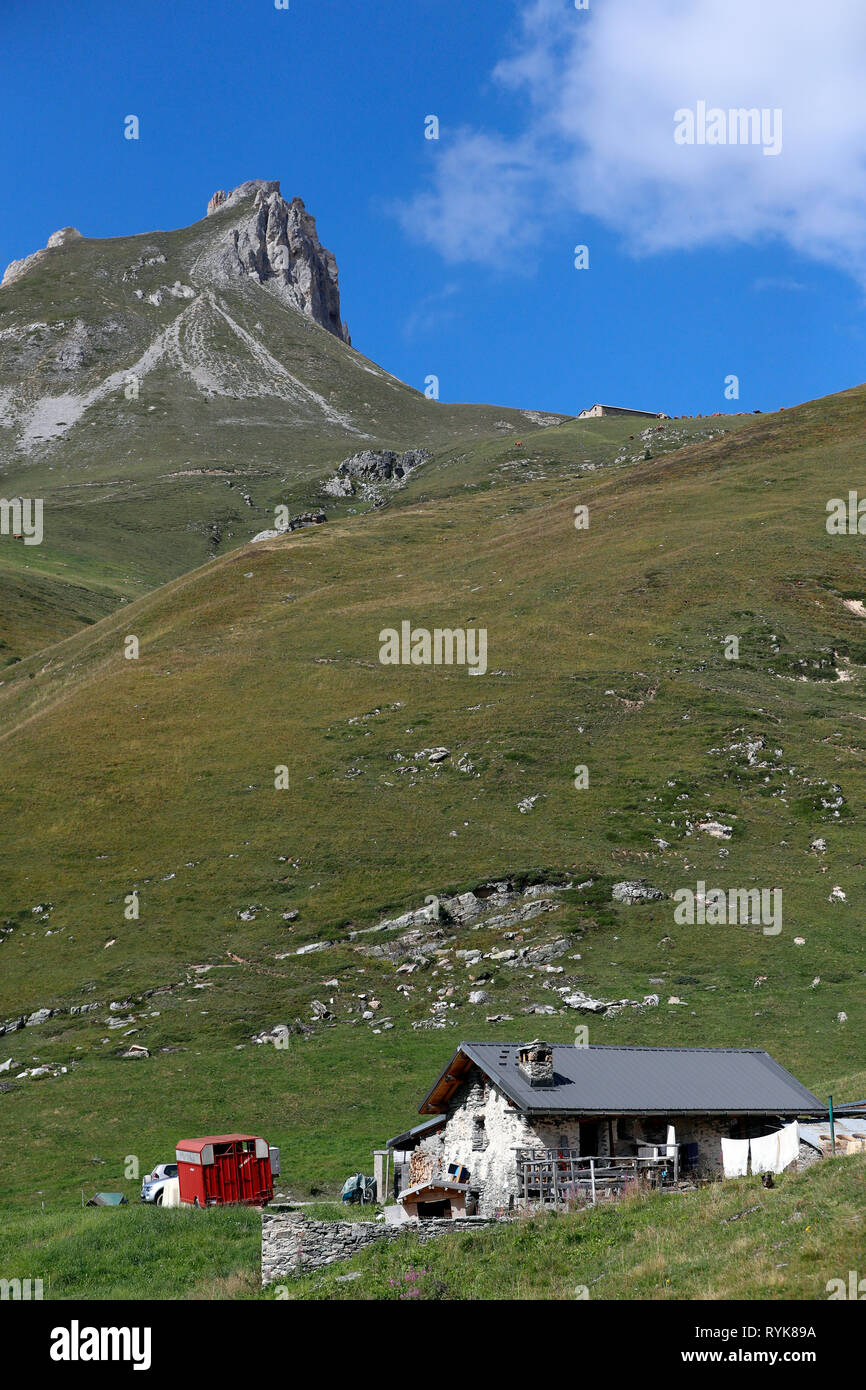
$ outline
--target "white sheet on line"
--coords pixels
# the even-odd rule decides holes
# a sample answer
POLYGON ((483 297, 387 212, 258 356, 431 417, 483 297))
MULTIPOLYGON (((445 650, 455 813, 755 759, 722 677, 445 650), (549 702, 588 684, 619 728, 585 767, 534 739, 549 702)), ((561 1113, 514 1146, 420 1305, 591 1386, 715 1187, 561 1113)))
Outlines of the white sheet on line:
POLYGON ((799 1157, 799 1123, 795 1120, 783 1128, 780 1133, 779 1142, 780 1172, 792 1162, 799 1157))
POLYGON ((772 1134, 751 1140, 751 1170, 753 1174, 767 1172, 780 1173, 799 1156, 799 1125, 795 1120, 772 1134))
POLYGON ((725 1177, 737 1177, 746 1175, 748 1168, 750 1141, 726 1138, 722 1138, 721 1142, 724 1173, 725 1177))
POLYGON ((751 1170, 753 1174, 779 1171, 779 1131, 769 1135, 751 1139, 751 1170))

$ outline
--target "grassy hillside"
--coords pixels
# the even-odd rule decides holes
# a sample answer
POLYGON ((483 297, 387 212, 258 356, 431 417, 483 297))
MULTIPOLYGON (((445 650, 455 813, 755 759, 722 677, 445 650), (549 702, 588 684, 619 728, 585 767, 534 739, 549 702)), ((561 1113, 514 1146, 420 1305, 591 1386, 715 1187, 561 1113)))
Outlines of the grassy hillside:
POLYGON ((827 535, 825 505, 856 479, 866 414, 862 387, 656 456, 627 435, 596 469, 576 424, 540 430, 519 461, 512 446, 487 440, 439 455, 394 505, 223 555, 7 669, 0 692, 3 805, 0 1020, 48 1007, 63 1012, 0 1039, 3 1129, 20 1160, 3 1174, 6 1210, 74 1207, 83 1188, 138 1190, 123 1174, 130 1154, 147 1170, 185 1134, 250 1128, 282 1146, 286 1187, 296 1195, 334 1194, 348 1172, 370 1167, 369 1151, 411 1122, 420 1099, 461 1038, 572 1038, 588 1022, 591 1042, 764 1046, 818 1094, 858 1100, 866 1091, 863 930, 858 915, 866 861, 863 684, 865 574, 860 537, 827 535), (784 928, 676 926, 671 899, 627 907, 611 900, 613 882, 640 874, 668 894, 685 885, 783 889, 784 928), (516 897, 536 883, 550 908, 514 926, 442 920, 407 945, 400 930, 365 931, 436 896, 507 877, 516 897), (489 671, 476 678, 462 668, 381 666, 379 631, 401 624, 487 629, 489 671), (602 1015, 576 1012, 563 997, 577 990, 623 1006, 602 1015), (253 1034, 281 1023, 291 1028, 288 1048, 254 1045, 253 1034), (129 1043, 145 1044, 149 1060, 122 1060, 129 1043), (740 636, 739 661, 726 660, 723 639, 740 636), (589 529, 574 529, 576 504, 589 506, 589 529), (123 658, 127 635, 139 637, 139 659, 123 658), (589 788, 574 788, 575 766, 589 768, 589 788), (290 786, 276 789, 275 770, 285 766, 290 786), (140 916, 124 916, 134 891, 140 916))
POLYGON ((0 538, 0 665, 55 640, 271 526, 276 504, 298 513, 319 502, 318 484, 345 457, 362 447, 442 447, 534 431, 549 417, 489 406, 448 406, 425 398, 247 277, 225 280, 214 263, 235 222, 251 214, 253 198, 181 230, 107 239, 80 238, 53 249, 0 292, 0 496, 40 497, 45 501, 45 539, 38 548, 0 538))
POLYGON ((0 288, 0 496, 38 498, 44 501, 44 540, 35 547, 0 534, 0 680, 4 670, 172 579, 243 545, 273 524, 277 505, 294 515, 324 504, 334 518, 369 510, 371 499, 334 500, 320 489, 342 460, 361 448, 426 448, 433 458, 393 499, 396 504, 550 477, 578 476, 585 471, 671 451, 689 439, 704 439, 742 425, 744 417, 672 422, 657 430, 645 421, 614 419, 579 422, 535 411, 438 402, 400 381, 247 275, 227 276, 221 259, 233 231, 245 227, 253 213, 252 196, 185 229, 106 239, 77 238, 44 253, 21 277, 0 288))
POLYGON ((827 1299, 827 1281, 863 1268, 865 1243, 863 1202, 866 1156, 827 1161, 799 1175, 782 1175, 771 1192, 752 1178, 689 1193, 632 1198, 582 1211, 518 1219, 507 1226, 447 1236, 420 1246, 410 1232, 399 1242, 370 1247, 352 1259, 260 1291, 260 1220, 247 1209, 170 1210, 136 1207, 90 1209, 68 1205, 6 1215, 0 1230, 0 1261, 6 1278, 43 1278, 45 1299, 222 1298, 287 1298, 291 1300, 624 1300, 827 1299))
MULTIPOLYGON (((411 1112, 457 1039, 538 1032, 528 1007, 552 1005, 543 1030, 566 1041, 581 1020, 551 988, 570 985, 612 1000, 660 994, 661 1006, 590 1020, 591 1040, 764 1045, 813 1089, 854 1098, 866 1089, 862 1049, 864 942, 856 911, 863 880, 862 623, 844 598, 865 592, 860 539, 826 535, 825 499, 846 493, 859 453, 866 396, 862 389, 744 427, 735 434, 624 468, 467 491, 343 521, 223 557, 13 669, 1 690, 4 816, 1 1015, 99 1003, 93 1013, 56 1018, 4 1040, 15 1061, 71 1066, 66 1074, 16 1083, 1 1101, 16 1133, 46 1110, 37 1165, 45 1183, 76 1183, 106 1124, 116 1131, 117 1156, 173 1141, 176 1129, 253 1124, 287 1146, 292 1183, 334 1182, 411 1112), (348 933, 489 877, 532 873, 580 882, 521 934, 526 945, 568 935, 572 947, 555 976, 486 959, 468 971, 455 950, 503 946, 496 934, 444 926, 439 956, 410 980, 348 933), (691 883, 784 888, 784 929, 676 927, 671 901, 624 908, 610 902, 610 883, 639 872, 668 892, 691 883), (380 666, 378 632, 405 619, 425 625, 487 627, 490 671, 380 666), (315 1031, 287 1054, 249 1045, 254 1031, 299 1018, 315 1031), (131 1040, 151 1047, 149 1062, 119 1061, 114 1054, 131 1040), (129 1031, 108 1029, 109 1004, 128 1000, 129 1031), (491 1003, 468 1005, 472 978, 484 974, 491 1003), (712 817, 732 827, 728 842, 697 827, 712 817), (724 660, 722 637, 740 634, 740 662, 724 660), (575 502, 590 505, 589 530, 573 529, 575 502), (441 745, 451 756, 436 766, 413 754, 441 745), (139 893, 139 920, 124 919, 124 897, 139 893), (139 637, 140 659, 124 660, 123 638, 139 637), (589 767, 589 789, 573 788, 573 767, 589 767), (334 1018, 313 1023, 312 1000, 324 1002, 334 1018), (274 789, 277 766, 289 767, 289 790, 274 789), (356 1128, 345 1107, 362 1103, 366 1117, 356 1128), (329 948, 297 956, 300 947, 323 940, 329 948), (364 1020, 364 993, 381 1004, 364 1020), (170 986, 155 1002, 134 997, 170 986)), ((37 1167, 23 1167, 10 1182, 32 1194, 37 1167)))
POLYGON ((634 1197, 574 1213, 549 1214, 419 1245, 409 1235, 405 1242, 369 1248, 351 1260, 282 1285, 281 1296, 298 1299, 483 1300, 704 1300, 827 1299, 827 1283, 862 1267, 866 1240, 863 1200, 866 1157, 830 1160, 797 1175, 783 1175, 773 1190, 764 1190, 757 1179, 737 1181, 686 1194, 634 1197), (361 1277, 345 1283, 338 1277, 357 1270, 361 1277))

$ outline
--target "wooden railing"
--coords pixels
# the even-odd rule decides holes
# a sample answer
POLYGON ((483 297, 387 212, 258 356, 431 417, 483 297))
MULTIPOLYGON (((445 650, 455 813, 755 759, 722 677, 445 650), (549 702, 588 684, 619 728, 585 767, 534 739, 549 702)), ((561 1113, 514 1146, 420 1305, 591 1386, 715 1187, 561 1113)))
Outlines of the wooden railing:
POLYGON ((588 1198, 594 1204, 601 1196, 611 1196, 620 1194, 628 1181, 641 1181, 658 1187, 678 1182, 678 1153, 669 1158, 664 1156, 665 1146, 659 1146, 661 1154, 646 1157, 581 1155, 577 1149, 520 1149, 516 1151, 521 1200, 526 1204, 537 1202, 552 1205, 563 1205, 588 1198))

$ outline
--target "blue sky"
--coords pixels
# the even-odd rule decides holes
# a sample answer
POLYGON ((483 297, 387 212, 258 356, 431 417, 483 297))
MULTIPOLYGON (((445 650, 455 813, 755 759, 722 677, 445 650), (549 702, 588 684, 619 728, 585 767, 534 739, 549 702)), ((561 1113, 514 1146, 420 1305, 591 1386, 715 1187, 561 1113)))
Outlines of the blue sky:
POLYGON ((811 0, 749 0, 592 0, 584 12, 568 0, 291 0, 286 12, 269 0, 1 0, 5 63, 0 102, 0 163, 3 169, 0 263, 24 256, 66 224, 92 237, 183 226, 202 216, 211 192, 254 178, 280 178, 284 195, 303 197, 340 268, 343 313, 357 348, 421 390, 428 374, 439 376, 442 398, 575 412, 596 400, 679 413, 786 406, 863 381, 866 262, 866 99, 863 95, 866 11, 860 0, 827 0, 818 18, 811 0), (703 101, 783 110, 786 139, 777 158, 758 148, 679 148, 673 141, 673 112, 703 101), (140 140, 122 138, 127 114, 140 117, 140 140), (577 244, 589 246, 589 270, 573 268, 577 244), (725 378, 739 377, 740 401, 725 400, 725 378), (439 118, 440 140, 425 140, 425 117, 439 118))

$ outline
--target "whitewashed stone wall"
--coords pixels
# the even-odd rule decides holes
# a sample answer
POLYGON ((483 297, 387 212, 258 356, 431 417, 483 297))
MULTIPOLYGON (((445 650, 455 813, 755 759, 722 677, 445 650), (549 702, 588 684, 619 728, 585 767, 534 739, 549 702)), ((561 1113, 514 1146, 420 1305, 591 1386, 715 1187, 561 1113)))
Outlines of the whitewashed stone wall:
POLYGON ((542 1147, 542 1142, 525 1117, 510 1104, 499 1088, 486 1080, 478 1069, 474 1069, 468 1080, 461 1085, 449 1105, 447 1122, 442 1131, 424 1142, 422 1149, 443 1166, 452 1163, 462 1163, 470 1172, 470 1189, 479 1193, 479 1215, 491 1215, 498 1208, 507 1206, 519 1195, 515 1149, 523 1147, 542 1147), (482 1132, 487 1145, 483 1148, 477 1148, 482 1132))
MULTIPOLYGON (((501 1090, 475 1067, 454 1095, 446 1110, 447 1120, 442 1130, 422 1143, 421 1151, 431 1156, 444 1176, 448 1164, 461 1163, 470 1171, 470 1190, 479 1192, 479 1214, 486 1216, 515 1204, 520 1195, 516 1150, 520 1148, 570 1148, 587 1152, 585 1142, 581 1144, 581 1121, 573 1116, 529 1120, 510 1103, 501 1090), (483 1136, 484 1148, 478 1146, 483 1136)), ((677 1144, 698 1144, 698 1174, 709 1177, 722 1174, 721 1139, 731 1133, 728 1117, 696 1116, 673 1116, 677 1144)), ((613 1128, 613 1155, 634 1155, 636 1143, 665 1143, 667 1122, 666 1117, 636 1117, 626 1120, 613 1120, 610 1128, 606 1118, 598 1119, 598 1140, 592 1151, 600 1156, 611 1155, 610 1132, 613 1128)))
MULTIPOLYGON (((580 1121, 574 1117, 531 1120, 515 1108, 500 1089, 475 1068, 456 1092, 448 1107, 446 1124, 438 1134, 426 1140, 421 1147, 445 1173, 447 1164, 463 1164, 470 1172, 470 1189, 479 1193, 479 1214, 486 1216, 515 1204, 520 1194, 516 1149, 524 1148, 580 1148, 580 1121), (478 1147, 483 1138, 485 1147, 478 1147)), ((600 1120, 598 1142, 593 1151, 605 1156, 610 1152, 607 1122, 600 1120)))

